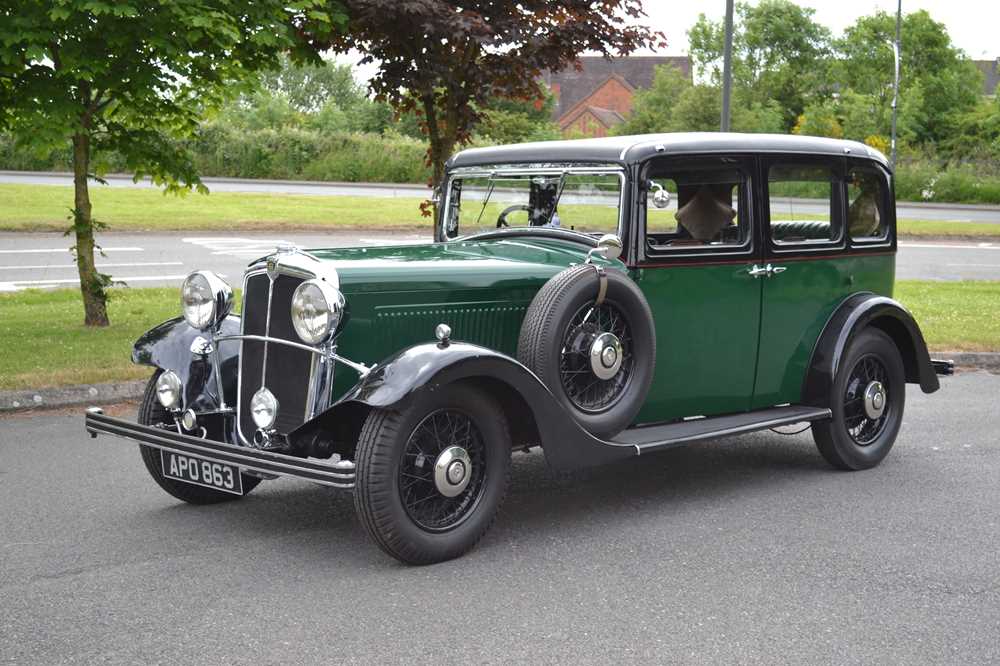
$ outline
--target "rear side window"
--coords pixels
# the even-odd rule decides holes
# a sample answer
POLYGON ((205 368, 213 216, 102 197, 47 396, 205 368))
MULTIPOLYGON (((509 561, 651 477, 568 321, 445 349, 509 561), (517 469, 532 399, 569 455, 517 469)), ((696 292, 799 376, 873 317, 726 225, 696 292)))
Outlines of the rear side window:
POLYGON ((775 164, 768 169, 769 216, 771 238, 776 245, 830 243, 838 240, 840 232, 835 212, 836 204, 835 194, 840 182, 835 171, 829 167, 821 165, 797 165, 775 164))
POLYGON ((885 181, 881 174, 874 169, 857 167, 850 170, 847 177, 848 206, 847 215, 848 231, 852 241, 881 241, 887 237, 886 201, 886 188, 885 181))

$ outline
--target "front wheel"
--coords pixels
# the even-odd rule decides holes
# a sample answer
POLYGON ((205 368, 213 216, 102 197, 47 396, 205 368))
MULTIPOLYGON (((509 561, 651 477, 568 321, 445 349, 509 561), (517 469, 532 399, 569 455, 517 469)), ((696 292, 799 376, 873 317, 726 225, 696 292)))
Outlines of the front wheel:
POLYGON ((506 492, 509 477, 511 446, 506 420, 494 401, 474 387, 449 385, 420 397, 401 410, 375 409, 368 415, 360 436, 355 460, 357 468, 355 506, 360 520, 373 540, 388 554, 407 564, 429 564, 458 557, 474 547, 492 524, 506 492))
POLYGON ((868 469, 879 464, 892 448, 902 421, 905 399, 905 374, 902 359, 894 342, 884 332, 870 327, 862 331, 852 340, 843 358, 833 385, 831 404, 832 418, 829 422, 814 423, 812 427, 814 440, 821 454, 834 467, 846 470, 868 469))

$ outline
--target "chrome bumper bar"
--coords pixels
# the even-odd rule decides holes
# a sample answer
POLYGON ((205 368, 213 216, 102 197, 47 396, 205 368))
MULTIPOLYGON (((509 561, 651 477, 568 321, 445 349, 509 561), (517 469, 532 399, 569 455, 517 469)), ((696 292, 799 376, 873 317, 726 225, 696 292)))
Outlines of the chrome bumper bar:
POLYGON ((300 478, 336 488, 353 489, 355 480, 355 466, 351 461, 325 462, 231 445, 106 416, 100 408, 89 408, 84 421, 86 430, 93 438, 100 434, 106 434, 132 440, 143 445, 231 465, 256 472, 300 478))

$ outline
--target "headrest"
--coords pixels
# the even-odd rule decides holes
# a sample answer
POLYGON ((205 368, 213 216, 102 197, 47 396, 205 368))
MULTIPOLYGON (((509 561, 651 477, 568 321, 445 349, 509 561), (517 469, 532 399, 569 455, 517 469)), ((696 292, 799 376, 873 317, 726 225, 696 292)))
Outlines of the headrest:
POLYGON ((732 223, 736 215, 736 211, 729 205, 717 199, 708 186, 702 185, 694 196, 683 206, 678 210, 675 216, 678 221, 690 234, 694 239, 706 242, 711 241, 723 228, 732 223))

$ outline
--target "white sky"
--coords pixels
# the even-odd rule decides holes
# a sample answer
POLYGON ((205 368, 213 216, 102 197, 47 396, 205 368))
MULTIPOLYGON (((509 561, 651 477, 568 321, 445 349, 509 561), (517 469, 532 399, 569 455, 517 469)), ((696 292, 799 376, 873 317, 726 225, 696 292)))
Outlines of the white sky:
MULTIPOLYGON (((988 59, 1000 57, 1000 41, 997 36, 997 30, 1000 25, 1000 0, 902 0, 903 14, 923 9, 927 10, 933 19, 945 24, 954 44, 964 50, 972 59, 988 59)), ((668 44, 666 54, 686 54, 688 50, 687 31, 702 12, 712 19, 723 19, 725 11, 725 0, 678 2, 674 0, 644 0, 649 25, 666 33, 668 44)), ((814 20, 830 28, 836 37, 859 17, 872 14, 880 9, 894 15, 897 5, 896 0, 798 0, 795 4, 815 9, 814 20)))

